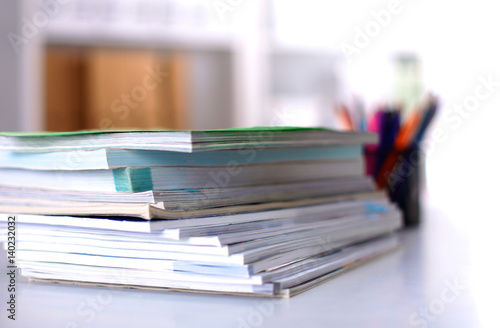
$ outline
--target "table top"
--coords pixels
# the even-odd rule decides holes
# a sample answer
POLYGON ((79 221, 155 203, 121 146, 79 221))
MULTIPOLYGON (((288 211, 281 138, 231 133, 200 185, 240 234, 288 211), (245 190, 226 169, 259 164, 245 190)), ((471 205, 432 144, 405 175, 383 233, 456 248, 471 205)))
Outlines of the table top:
POLYGON ((72 286, 29 282, 17 276, 16 321, 8 320, 6 308, 8 279, 5 251, 0 252, 0 305, 0 327, 60 327, 65 328, 88 327, 225 327, 245 328, 270 327, 500 327, 500 320, 496 314, 495 297, 498 293, 498 269, 491 262, 492 250, 498 249, 498 238, 487 238, 495 233, 486 227, 479 228, 480 223, 489 222, 483 216, 476 218, 469 217, 467 212, 450 214, 444 213, 438 206, 426 205, 423 214, 423 222, 419 227, 405 230, 400 233, 402 245, 399 249, 350 271, 306 292, 289 299, 273 299, 180 293, 94 287, 72 286))

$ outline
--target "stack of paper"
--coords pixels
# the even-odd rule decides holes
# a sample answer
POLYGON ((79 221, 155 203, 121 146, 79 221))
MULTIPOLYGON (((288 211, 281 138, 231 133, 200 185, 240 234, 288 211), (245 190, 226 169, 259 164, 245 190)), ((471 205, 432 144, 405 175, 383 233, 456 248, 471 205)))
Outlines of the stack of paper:
POLYGON ((0 222, 5 232, 9 216, 16 218, 16 260, 24 275, 33 279, 98 284, 112 284, 150 288, 166 288, 178 290, 280 296, 288 296, 304 290, 366 260, 396 247, 397 241, 391 233, 401 226, 400 213, 364 174, 362 143, 375 142, 373 134, 342 133, 324 129, 290 128, 258 128, 202 131, 86 132, 39 134, 0 134, 0 214, 0 222))

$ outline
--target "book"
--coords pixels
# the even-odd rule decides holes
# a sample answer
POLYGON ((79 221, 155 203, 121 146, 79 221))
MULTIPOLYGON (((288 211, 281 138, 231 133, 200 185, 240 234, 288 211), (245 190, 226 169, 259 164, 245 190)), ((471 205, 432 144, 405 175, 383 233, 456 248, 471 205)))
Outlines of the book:
POLYGON ((44 152, 68 150, 117 149, 157 150, 168 151, 191 152, 239 149, 258 150, 265 148, 302 147, 346 145, 354 145, 364 143, 375 143, 378 135, 353 132, 346 133, 320 128, 278 127, 255 127, 253 128, 246 128, 194 131, 181 131, 177 130, 165 131, 108 131, 100 130, 52 133, 38 133, 4 132, 0 133, 0 150, 12 150, 18 152, 44 152))
POLYGON ((25 261, 21 270, 22 274, 32 279, 81 284, 91 283, 161 289, 192 291, 204 291, 218 293, 241 295, 263 295, 283 297, 289 297, 327 280, 333 276, 381 254, 396 248, 398 244, 394 237, 387 237, 371 240, 348 247, 332 254, 321 255, 291 262, 286 266, 276 267, 266 272, 246 278, 214 275, 206 275, 183 273, 176 274, 140 269, 100 267, 62 263, 45 263, 25 261))
POLYGON ((385 209, 384 195, 380 193, 367 193, 362 194, 313 199, 261 205, 247 205, 242 208, 228 209, 224 207, 198 211, 191 213, 180 211, 170 212, 154 206, 146 205, 134 205, 116 208, 107 213, 102 209, 98 208, 94 210, 90 206, 85 209, 79 208, 73 209, 63 206, 59 208, 55 206, 46 208, 19 207, 4 205, 1 208, 9 213, 29 212, 42 212, 43 215, 23 216, 22 220, 28 220, 27 223, 40 223, 70 225, 96 227, 102 226, 102 228, 126 226, 137 227, 138 231, 149 231, 174 227, 182 227, 213 224, 225 224, 274 219, 286 217, 296 217, 300 214, 310 216, 327 211, 330 211, 350 201, 357 202, 369 210, 373 208, 378 209, 378 205, 385 209), (107 216, 113 219, 96 218, 98 219, 84 218, 85 214, 89 216, 107 216), (77 216, 62 216, 69 215, 79 215, 77 216), (136 219, 125 219, 128 217, 136 219), (208 213, 209 216, 202 216, 208 213))
POLYGON ((221 166, 171 167, 124 168, 108 170, 85 170, 81 171, 5 169, 0 169, 0 180, 2 186, 21 188, 38 188, 65 191, 115 192, 139 192, 151 190, 190 189, 204 188, 233 187, 304 181, 319 179, 328 179, 353 176, 361 176, 365 166, 361 159, 331 159, 329 160, 301 161, 289 162, 285 165, 278 163, 240 164, 236 162, 221 166))
POLYGON ((101 149, 85 151, 79 150, 36 153, 37 152, 27 152, 0 151, 0 168, 18 168, 36 170, 101 170, 131 167, 184 166, 218 166, 230 163, 253 164, 275 162, 359 158, 362 153, 361 145, 353 146, 321 147, 265 149, 254 151, 244 149, 213 152, 186 153, 169 151, 110 149, 101 149))
POLYGON ((72 242, 79 244, 105 247, 110 244, 112 248, 135 245, 140 249, 158 250, 158 247, 172 247, 171 251, 178 252, 196 253, 201 250, 213 255, 230 255, 236 252, 275 243, 289 242, 299 237, 301 238, 312 237, 321 227, 321 233, 325 233, 326 229, 338 231, 362 226, 364 224, 378 224, 387 219, 384 215, 394 214, 393 209, 386 212, 370 213, 358 208, 338 210, 326 220, 325 217, 314 217, 309 220, 265 220, 258 223, 238 223, 231 225, 211 225, 163 230, 158 232, 147 233, 141 232, 113 231, 101 229, 69 227, 63 229, 51 227, 50 225, 21 223, 20 228, 24 234, 19 241, 51 242, 56 241, 65 243, 72 242))
POLYGON ((314 180, 279 184, 238 187, 229 187, 185 189, 161 190, 130 193, 102 192, 81 192, 52 190, 35 188, 16 188, 0 186, 0 199, 15 198, 17 203, 35 204, 44 200, 56 202, 83 202, 114 203, 118 207, 120 203, 143 204, 155 204, 160 203, 164 209, 183 210, 249 204, 255 204, 267 202, 286 201, 307 198, 334 196, 359 192, 369 192, 375 190, 373 181, 367 177, 348 177, 343 178, 314 180))
MULTIPOLYGON (((330 196, 279 202, 269 202, 265 203, 217 207, 195 209, 189 210, 174 210, 161 208, 161 204, 127 204, 93 203, 89 204, 73 202, 52 202, 48 201, 38 202, 34 200, 24 203, 14 199, 4 199, 0 201, 0 212, 9 213, 17 213, 51 215, 74 215, 83 216, 104 215, 116 217, 125 216, 142 218, 146 220, 157 219, 179 219, 209 217, 214 217, 224 215, 266 211, 297 207, 309 206, 325 204, 338 201, 339 197, 334 196, 330 196)), ((384 197, 379 193, 371 192, 348 195, 344 195, 340 198, 345 201, 350 200, 360 200, 375 201, 384 197)))
POLYGON ((355 242, 391 232, 399 227, 400 223, 397 216, 393 211, 370 216, 360 215, 349 217, 334 224, 330 222, 319 222, 308 228, 306 224, 298 225, 295 230, 286 232, 276 231, 274 235, 262 238, 236 242, 219 246, 188 244, 181 242, 151 242, 145 238, 133 241, 93 238, 92 234, 88 237, 64 237, 47 233, 38 236, 36 227, 29 228, 23 227, 28 232, 17 240, 17 251, 21 252, 26 250, 56 253, 81 254, 96 255, 109 257, 109 263, 113 263, 113 257, 140 258, 189 262, 195 270, 195 264, 214 265, 246 265, 252 263, 250 271, 255 273, 265 270, 270 260, 277 265, 281 265, 292 256, 310 256, 314 253, 321 253, 328 250, 330 246, 334 248, 355 242), (320 242, 322 247, 318 247, 320 242))

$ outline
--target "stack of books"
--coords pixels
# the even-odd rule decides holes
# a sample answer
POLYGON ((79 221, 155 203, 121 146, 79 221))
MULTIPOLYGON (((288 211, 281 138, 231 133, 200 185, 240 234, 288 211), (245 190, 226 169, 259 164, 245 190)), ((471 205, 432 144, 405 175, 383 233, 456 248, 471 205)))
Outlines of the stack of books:
POLYGON ((397 247, 398 243, 394 232, 401 227, 401 215, 382 192, 376 191, 373 181, 364 175, 363 144, 376 142, 376 135, 311 128, 279 127, 197 131, 134 131, 54 133, 40 134, 0 133, 0 214, 0 226, 4 232, 12 229, 8 222, 16 219, 15 261, 22 274, 32 279, 83 284, 88 283, 190 291, 287 297, 308 289, 356 265, 397 247))

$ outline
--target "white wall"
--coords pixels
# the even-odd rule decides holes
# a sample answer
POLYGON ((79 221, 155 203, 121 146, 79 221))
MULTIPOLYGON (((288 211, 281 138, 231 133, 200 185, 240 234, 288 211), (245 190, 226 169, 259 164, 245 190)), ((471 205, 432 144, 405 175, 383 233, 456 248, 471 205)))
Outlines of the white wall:
POLYGON ((0 106, 0 131, 12 131, 17 130, 20 120, 19 116, 20 112, 11 109, 19 107, 18 87, 20 78, 18 69, 19 58, 12 48, 7 36, 9 32, 17 30, 17 22, 13 12, 19 12, 19 1, 0 1, 0 36, 1 34, 0 43, 0 97, 1 101, 0 106))
POLYGON ((32 19, 33 15, 38 10, 37 0, 6 0, 0 2, 0 131, 29 131, 40 130, 43 125, 41 109, 41 91, 39 87, 42 74, 40 69, 41 63, 40 48, 38 44, 41 36, 37 31, 28 36, 23 28, 22 19, 32 19), (19 37, 23 37, 28 41, 18 47, 13 46, 9 36, 14 34, 19 37))
POLYGON ((459 120, 457 114, 449 114, 447 122, 443 114, 473 95, 480 82, 480 77, 493 79, 500 82, 500 46, 497 35, 500 28, 497 5, 494 1, 481 0, 471 1, 402 0, 398 1, 384 0, 322 1, 278 0, 278 10, 286 14, 280 19, 283 24, 276 32, 291 40, 301 40, 317 43, 323 42, 340 51, 342 42, 354 45, 358 28, 364 30, 377 20, 373 16, 394 6, 397 10, 378 31, 372 26, 375 35, 369 38, 366 46, 358 48, 359 52, 349 57, 348 73, 351 87, 372 101, 386 99, 390 86, 390 74, 388 60, 394 53, 405 51, 416 52, 422 60, 425 86, 440 96, 443 106, 441 114, 434 123, 433 130, 441 129, 446 139, 436 143, 435 151, 429 151, 427 165, 429 193, 442 204, 447 203, 450 208, 463 208, 467 204, 492 203, 498 195, 497 186, 500 182, 498 167, 500 156, 496 154, 497 142, 500 138, 500 87, 496 88, 488 99, 481 100, 474 112, 466 113, 467 117, 459 120))

